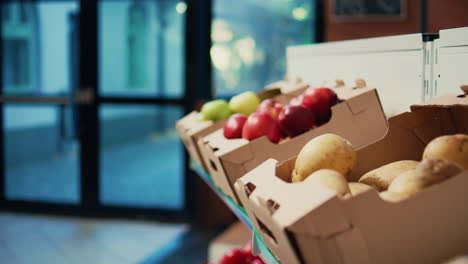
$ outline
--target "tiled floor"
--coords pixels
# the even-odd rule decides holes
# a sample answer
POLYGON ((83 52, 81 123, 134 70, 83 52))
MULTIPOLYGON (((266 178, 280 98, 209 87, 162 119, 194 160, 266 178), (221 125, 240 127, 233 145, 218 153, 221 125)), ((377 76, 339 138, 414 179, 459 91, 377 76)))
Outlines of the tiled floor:
MULTIPOLYGON (((0 213, 0 264, 84 264, 128 264, 133 263, 162 264, 165 256, 169 255, 179 248, 184 247, 181 243, 190 232, 189 226, 184 224, 166 224, 150 222, 114 220, 98 220, 30 215, 6 213, 0 213)), ((176 262, 180 263, 191 263, 189 262, 176 262)))

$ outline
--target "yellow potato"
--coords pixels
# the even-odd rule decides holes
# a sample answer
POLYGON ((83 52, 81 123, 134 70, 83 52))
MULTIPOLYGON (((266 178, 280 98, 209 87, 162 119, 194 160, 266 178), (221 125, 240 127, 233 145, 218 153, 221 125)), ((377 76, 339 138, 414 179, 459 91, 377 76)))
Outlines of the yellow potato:
POLYGON ((397 202, 405 199, 409 197, 411 195, 402 193, 396 193, 388 191, 384 191, 384 192, 379 193, 380 196, 383 200, 391 202, 397 202))
POLYGON ((329 169, 334 170, 342 174, 346 177, 356 164, 356 154, 350 142, 337 135, 331 134, 324 134, 309 141, 301 150, 297 157, 295 165, 296 175, 292 182, 302 181, 311 174, 321 169, 329 169))
POLYGON ((347 194, 350 194, 350 190, 347 182, 344 176, 340 173, 336 171, 328 169, 322 169, 313 173, 307 177, 306 182, 313 182, 321 184, 333 190, 335 190, 338 197, 342 197, 347 194))
POLYGON ((468 135, 461 134, 452 135, 442 136, 436 138, 431 141, 426 147, 423 154, 423 159, 442 159, 450 161, 456 163, 460 166, 466 170, 468 170, 468 135))
POLYGON ((362 183, 354 182, 349 182, 348 185, 352 195, 354 196, 361 193, 371 189, 374 189, 370 186, 362 183))
POLYGON ((391 183, 388 189, 388 192, 397 194, 401 197, 408 197, 431 185, 438 183, 455 175, 461 172, 462 170, 458 165, 441 159, 432 159, 428 160, 423 160, 415 169, 404 172, 396 177, 391 183))
POLYGON ((296 182, 298 180, 294 180, 298 178, 297 177, 296 170, 294 169, 291 174, 291 180, 292 182, 296 182))
POLYGON ((424 181, 422 179, 417 173, 416 169, 404 172, 396 177, 388 187, 388 192, 395 193, 400 193, 408 196, 413 194, 421 190, 425 187, 424 181))
POLYGON ((419 162, 411 160, 402 160, 387 164, 378 168, 368 172, 359 179, 359 182, 375 187, 379 191, 383 191, 388 189, 388 187, 395 177, 404 172, 410 170, 415 169, 419 162))

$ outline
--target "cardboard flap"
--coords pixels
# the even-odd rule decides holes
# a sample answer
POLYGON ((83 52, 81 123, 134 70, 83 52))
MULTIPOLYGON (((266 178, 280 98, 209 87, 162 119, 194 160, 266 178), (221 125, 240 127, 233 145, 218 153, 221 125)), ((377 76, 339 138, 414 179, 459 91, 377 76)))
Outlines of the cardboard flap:
POLYGON ((431 106, 445 106, 449 107, 455 105, 468 105, 468 96, 467 96, 463 94, 448 94, 450 95, 446 95, 438 97, 432 98, 433 99, 427 101, 422 104, 412 105, 410 110, 414 111, 421 108, 431 106))
POLYGON ((298 96, 304 93, 308 86, 303 86, 303 87, 292 90, 287 93, 282 94, 275 97, 273 98, 278 101, 282 104, 285 105, 289 104, 289 103, 293 98, 298 96))
MULTIPOLYGON (((336 228, 341 229, 342 226, 338 227, 333 223, 334 227, 330 230, 327 225, 340 217, 338 213, 333 221, 324 218, 331 216, 328 212, 337 212, 335 206, 327 204, 323 209, 319 209, 323 204, 327 203, 331 200, 336 199, 336 195, 334 191, 316 183, 308 182, 288 183, 276 176, 276 166, 278 162, 272 159, 269 159, 256 168, 245 175, 238 180, 240 187, 250 185, 253 190, 247 190, 252 206, 256 212, 271 207, 271 203, 275 205, 273 212, 263 217, 273 217, 281 226, 294 229, 293 225, 311 211, 318 212, 313 221, 314 224, 319 224, 320 229, 315 230, 310 224, 310 231, 311 235, 320 236, 326 236, 332 233, 337 232, 336 228)), ((291 162, 287 162, 283 165, 290 167, 291 162)), ((283 166, 282 163, 278 168, 283 166)), ((338 201, 330 201, 334 203, 338 201)), ((239 191, 246 191, 245 189, 239 191)))
POLYGON ((281 81, 275 82, 270 84, 265 87, 265 89, 273 89, 277 88, 281 89, 281 92, 284 93, 289 93, 289 92, 308 87, 308 84, 303 82, 300 80, 299 80, 295 82, 283 80, 281 81))
POLYGON ((346 98, 347 102, 346 100, 348 106, 354 115, 356 115, 364 111, 369 107, 368 102, 372 100, 371 96, 372 97, 374 97, 374 95, 372 91, 376 91, 375 89, 367 88, 361 88, 357 89, 350 90, 353 91, 345 96, 350 96, 348 97, 340 97, 342 98, 346 98), (363 95, 361 96, 356 96, 358 95, 363 95))
POLYGON ((196 111, 192 111, 192 112, 188 114, 188 115, 176 122, 176 128, 180 131, 185 130, 185 133, 190 135, 198 132, 214 124, 214 122, 212 121, 199 121, 198 118, 198 112, 196 111))
POLYGON ((468 85, 461 85, 460 88, 464 94, 464 95, 468 95, 468 85))
POLYGON ((337 88, 332 88, 333 90, 337 95, 340 100, 347 100, 351 98, 355 97, 361 94, 367 93, 367 92, 375 90, 375 88, 365 87, 361 88, 345 87, 341 87, 337 88))
POLYGON ((368 249, 362 233, 359 228, 355 227, 352 229, 347 231, 340 234, 336 237, 336 242, 343 264, 359 263, 360 264, 371 264, 368 249))
POLYGON ((223 128, 221 128, 203 138, 203 142, 207 145, 206 146, 211 148, 218 156, 220 156, 231 151, 249 143, 249 141, 245 139, 242 138, 238 139, 232 139, 228 140, 224 137, 223 132, 223 128))

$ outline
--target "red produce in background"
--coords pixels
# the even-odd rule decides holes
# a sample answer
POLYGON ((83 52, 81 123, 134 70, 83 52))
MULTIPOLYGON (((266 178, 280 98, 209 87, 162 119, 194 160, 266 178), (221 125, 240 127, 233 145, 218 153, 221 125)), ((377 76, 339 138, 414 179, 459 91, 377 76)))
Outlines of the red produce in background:
POLYGON ((233 249, 229 251, 228 252, 228 253, 223 256, 219 262, 219 264, 242 264, 246 263, 246 260, 248 256, 240 249, 233 249))

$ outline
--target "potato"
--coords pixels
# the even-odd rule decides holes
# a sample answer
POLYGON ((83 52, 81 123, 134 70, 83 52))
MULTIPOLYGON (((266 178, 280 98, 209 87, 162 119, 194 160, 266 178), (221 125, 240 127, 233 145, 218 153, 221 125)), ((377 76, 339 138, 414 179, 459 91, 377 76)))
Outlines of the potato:
POLYGON ((398 202, 407 198, 411 195, 407 194, 401 193, 396 193, 388 191, 384 191, 384 192, 379 193, 380 196, 383 200, 391 202, 398 202))
POLYGON ((462 170, 458 165, 444 160, 436 159, 432 159, 428 160, 423 160, 415 169, 407 171, 397 176, 391 183, 387 191, 391 193, 396 193, 402 196, 409 196, 431 185, 438 183, 455 175, 461 172, 462 170))
POLYGON ((442 136, 436 138, 431 141, 426 147, 423 154, 423 159, 442 159, 450 161, 456 163, 460 166, 466 170, 468 170, 468 135, 461 134, 452 135, 442 136))
POLYGON ((324 169, 329 169, 334 170, 342 174, 346 177, 354 167, 356 162, 356 153, 352 147, 351 143, 339 136, 332 134, 324 134, 309 141, 301 150, 297 157, 295 165, 296 175, 292 182, 302 181, 317 170, 324 169))
POLYGON ((457 164, 451 162, 443 159, 426 159, 419 164, 416 169, 417 175, 423 182, 425 187, 438 183, 458 174, 464 170, 457 164))
POLYGON ((354 196, 371 189, 374 189, 370 186, 362 183, 354 182, 349 182, 348 184, 351 194, 354 196))
POLYGON ((396 177, 391 183, 388 188, 388 192, 396 193, 400 193, 409 196, 423 189, 425 186, 424 182, 421 177, 418 176, 416 169, 415 169, 404 172, 396 177))
POLYGON ((388 189, 388 187, 395 177, 404 172, 410 170, 414 169, 419 163, 418 161, 408 160, 402 160, 387 164, 378 168, 368 172, 359 179, 359 182, 375 187, 379 191, 383 191, 388 189))
POLYGON ((306 182, 315 182, 323 185, 331 189, 336 191, 337 196, 343 198, 346 194, 350 194, 350 190, 347 182, 345 177, 340 173, 336 171, 328 169, 322 169, 313 173, 307 177, 306 182))
POLYGON ((295 182, 295 180, 293 179, 297 178, 296 170, 294 168, 291 174, 291 182, 295 182))

